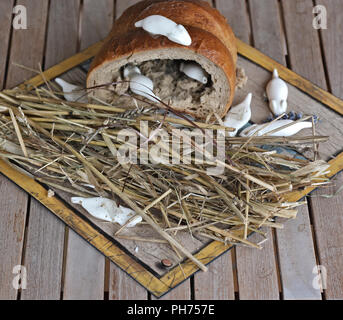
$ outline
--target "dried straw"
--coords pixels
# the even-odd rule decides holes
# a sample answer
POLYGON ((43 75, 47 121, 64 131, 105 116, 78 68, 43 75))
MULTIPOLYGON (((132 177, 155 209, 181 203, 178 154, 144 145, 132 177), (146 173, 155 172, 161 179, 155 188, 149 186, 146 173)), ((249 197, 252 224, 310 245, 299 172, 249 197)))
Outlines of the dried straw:
MULTIPOLYGON (((227 244, 241 244, 260 249, 262 245, 247 240, 250 232, 264 233, 258 228, 282 228, 283 224, 275 222, 276 217, 287 219, 295 218, 298 206, 303 203, 287 203, 284 196, 289 192, 311 186, 326 184, 328 180, 324 176, 328 170, 328 163, 318 160, 313 162, 295 158, 262 149, 262 145, 287 147, 296 149, 297 144, 311 146, 317 154, 319 142, 327 141, 327 137, 313 135, 305 137, 275 137, 265 136, 244 138, 240 137, 225 137, 225 147, 226 161, 219 160, 209 154, 203 146, 194 142, 189 134, 179 134, 180 146, 187 141, 195 148, 188 153, 179 154, 169 145, 173 138, 173 125, 181 125, 189 129, 212 129, 216 132, 232 130, 222 126, 220 121, 214 124, 196 122, 164 116, 157 113, 154 104, 144 108, 128 109, 107 103, 89 104, 65 101, 58 92, 38 87, 33 93, 17 89, 0 92, 0 103, 3 107, 0 112, 0 156, 9 160, 33 174, 37 179, 54 190, 62 190, 73 195, 113 197, 129 206, 160 235, 155 239, 119 235, 126 225, 115 234, 118 238, 169 244, 180 258, 187 257, 203 270, 208 269, 173 237, 178 232, 188 232, 193 236, 221 241, 227 244), (138 136, 139 148, 137 154, 138 164, 124 164, 118 161, 117 153, 122 144, 131 145, 118 136, 121 129, 140 130, 140 120, 149 121, 148 132, 140 131, 138 136), (162 151, 173 155, 180 162, 172 165, 160 163, 154 164, 143 161, 157 143, 162 151), (218 176, 208 174, 207 169, 220 165, 224 171, 218 176), (199 165, 196 161, 195 152, 201 153, 205 161, 199 165), (160 129, 164 129, 169 135, 163 141, 159 136, 160 129)), ((212 138, 213 147, 217 145, 216 139, 212 138)), ((167 105, 168 111, 174 111, 167 105)))

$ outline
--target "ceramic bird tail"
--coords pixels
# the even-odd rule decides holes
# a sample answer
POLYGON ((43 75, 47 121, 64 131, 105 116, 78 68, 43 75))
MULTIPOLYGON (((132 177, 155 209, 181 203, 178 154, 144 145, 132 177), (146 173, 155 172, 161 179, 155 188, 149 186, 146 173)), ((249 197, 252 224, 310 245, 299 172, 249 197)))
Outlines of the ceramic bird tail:
POLYGON ((66 81, 60 78, 56 78, 55 81, 62 89, 63 90, 63 94, 66 100, 69 101, 75 102, 76 101, 81 102, 85 102, 87 101, 87 97, 85 95, 84 91, 82 91, 82 88, 76 85, 69 83, 66 81))
POLYGON ((251 109, 252 93, 249 93, 246 97, 240 104, 235 106, 230 109, 224 120, 224 125, 228 127, 235 128, 235 131, 231 132, 229 132, 229 136, 234 137, 237 133, 239 129, 240 129, 248 123, 251 117, 251 109))

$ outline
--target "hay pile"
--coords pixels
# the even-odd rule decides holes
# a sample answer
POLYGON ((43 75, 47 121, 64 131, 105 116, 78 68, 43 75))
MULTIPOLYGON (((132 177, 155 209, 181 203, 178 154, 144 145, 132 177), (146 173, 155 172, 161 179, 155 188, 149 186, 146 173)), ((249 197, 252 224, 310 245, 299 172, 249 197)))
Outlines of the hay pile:
MULTIPOLYGON (((202 269, 207 268, 172 237, 175 232, 187 232, 230 244, 239 243, 257 248, 261 246, 248 240, 248 234, 252 232, 264 234, 259 227, 282 228, 282 223, 274 221, 276 217, 291 219, 296 217, 297 208, 302 202, 290 203, 285 200, 287 193, 310 186, 326 184, 328 179, 323 178, 329 166, 326 162, 299 159, 267 150, 263 146, 294 148, 303 144, 317 150, 317 143, 326 141, 327 137, 317 136, 281 138, 277 137, 225 138, 225 162, 210 156, 206 148, 191 139, 191 131, 209 129, 223 132, 228 129, 217 123, 197 123, 184 118, 178 119, 157 112, 154 106, 129 110, 103 103, 91 104, 68 102, 55 90, 40 88, 30 92, 17 89, 0 92, 0 156, 25 169, 35 176, 37 180, 55 189, 67 191, 72 195, 87 197, 101 196, 113 199, 131 208, 138 214, 167 241, 179 255, 189 257, 202 269), (183 133, 180 141, 188 142, 194 149, 179 156, 180 164, 141 163, 151 148, 158 145, 160 150, 172 155, 170 141, 176 124, 188 127, 190 135, 183 133), (135 130, 139 148, 137 155, 138 163, 119 163, 116 152, 126 142, 119 134, 121 130, 129 128, 135 130), (212 175, 207 169, 219 166, 224 170, 218 175, 212 175), (142 133, 141 120, 148 121, 148 132, 142 133), (158 135, 162 128, 169 136, 162 138, 158 135), (204 163, 198 164, 195 158, 203 155, 204 163), (191 161, 183 161, 187 155, 191 161)), ((213 135, 210 145, 215 148, 219 144, 218 135, 213 135)), ((173 111, 166 105, 161 105, 167 111, 173 111)))

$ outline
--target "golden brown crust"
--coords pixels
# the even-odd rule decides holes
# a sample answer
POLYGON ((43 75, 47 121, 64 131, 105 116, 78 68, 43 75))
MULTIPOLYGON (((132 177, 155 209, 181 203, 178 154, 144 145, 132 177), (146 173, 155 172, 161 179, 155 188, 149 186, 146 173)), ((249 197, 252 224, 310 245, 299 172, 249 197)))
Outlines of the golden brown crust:
POLYGON ((225 18, 215 9, 210 6, 207 2, 198 0, 145 0, 127 9, 119 19, 115 23, 103 46, 93 61, 88 76, 99 67, 105 63, 130 56, 132 54, 144 51, 180 47, 191 50, 213 62, 223 70, 228 80, 230 87, 230 97, 224 112, 221 116, 224 116, 231 105, 235 90, 236 64, 237 56, 236 41, 234 35, 225 18), (134 26, 135 22, 154 14, 162 15, 180 24, 184 25, 190 34, 192 42, 191 46, 186 47, 175 43, 164 37, 153 38, 148 33, 141 29, 134 26))

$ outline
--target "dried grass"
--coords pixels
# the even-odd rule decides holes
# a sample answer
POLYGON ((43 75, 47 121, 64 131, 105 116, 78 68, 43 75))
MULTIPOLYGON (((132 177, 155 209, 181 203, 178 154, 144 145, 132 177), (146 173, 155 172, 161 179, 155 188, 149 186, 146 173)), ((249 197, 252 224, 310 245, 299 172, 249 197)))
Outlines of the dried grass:
MULTIPOLYGON (((317 155, 318 143, 327 141, 327 137, 313 135, 305 137, 275 137, 265 136, 244 138, 240 137, 226 138, 226 162, 220 161, 202 151, 206 160, 203 164, 183 163, 183 155, 179 156, 180 164, 120 164, 116 157, 116 151, 124 142, 117 135, 122 128, 140 129, 140 120, 149 121, 150 134, 140 135, 139 139, 144 142, 137 155, 140 161, 158 140, 153 133, 162 128, 171 135, 172 123, 190 128, 223 130, 222 125, 194 122, 184 119, 176 119, 157 114, 154 106, 130 110, 106 104, 85 104, 77 102, 68 102, 59 97, 60 93, 42 88, 37 88, 31 93, 17 89, 0 92, 0 156, 9 159, 35 176, 37 180, 47 185, 53 190, 63 190, 73 195, 86 196, 103 196, 121 201, 130 207, 158 232, 163 239, 143 239, 131 237, 136 240, 170 244, 176 253, 188 257, 202 269, 207 268, 173 238, 176 232, 185 232, 230 244, 242 244, 257 248, 262 246, 248 240, 248 233, 253 232, 264 233, 259 229, 263 226, 269 228, 283 228, 282 224, 275 221, 276 216, 291 220, 296 217, 297 207, 303 203, 289 203, 284 199, 288 192, 298 190, 308 186, 325 184, 329 181, 323 177, 330 167, 326 162, 297 159, 262 149, 262 145, 291 148, 300 145, 311 145, 317 155), (222 165, 225 171, 219 176, 208 175, 205 170, 214 165, 222 165)), ((191 142, 197 151, 202 150, 201 146, 191 142)), ((170 152, 170 146, 161 144, 166 151, 170 152)), ((194 150, 189 154, 194 161, 194 150)))

